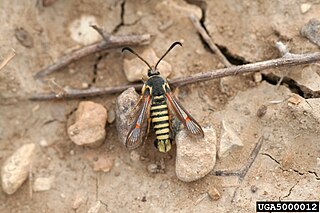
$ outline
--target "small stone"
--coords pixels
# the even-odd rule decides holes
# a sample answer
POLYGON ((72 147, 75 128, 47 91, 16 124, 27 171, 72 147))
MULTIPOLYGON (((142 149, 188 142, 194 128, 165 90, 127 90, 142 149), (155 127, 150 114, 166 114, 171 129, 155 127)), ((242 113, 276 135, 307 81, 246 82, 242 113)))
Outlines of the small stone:
POLYGON ((253 193, 257 192, 258 188, 254 185, 253 184, 250 188, 252 193, 253 193))
POLYGON ((268 109, 266 105, 261 105, 257 111, 256 116, 257 114, 257 117, 261 118, 262 117, 267 113, 267 109, 268 109))
POLYGON ((179 179, 186 182, 189 182, 197 180, 203 177, 213 170, 216 160, 216 133, 213 127, 208 127, 203 129, 204 133, 204 138, 197 138, 193 136, 188 136, 186 129, 181 130, 176 136, 177 153, 176 160, 176 174, 179 179))
POLYGON ((220 199, 221 198, 221 194, 220 193, 215 187, 211 187, 208 191, 208 195, 209 195, 211 199, 215 201, 220 199))
POLYGON ((149 164, 147 168, 148 172, 152 174, 154 174, 159 173, 160 169, 160 168, 161 167, 156 164, 149 164))
POLYGON ((222 121, 222 133, 220 143, 220 149, 218 154, 219 156, 219 158, 227 156, 227 153, 232 149, 238 147, 242 147, 243 145, 242 141, 241 140, 233 129, 226 121, 222 121))
POLYGON ((141 200, 142 202, 146 202, 147 201, 146 196, 143 196, 141 200))
POLYGON ((41 139, 39 143, 40 145, 40 146, 44 147, 48 146, 48 141, 45 139, 41 139))
POLYGON ((35 180, 33 184, 33 190, 36 191, 46 191, 51 189, 51 186, 54 178, 52 177, 40 177, 36 179, 35 180))
POLYGON ((139 96, 133 87, 132 87, 123 92, 117 99, 116 102, 116 125, 118 133, 118 137, 120 141, 124 146, 125 144, 127 135, 132 125, 134 117, 134 112, 135 106, 136 106, 139 99, 139 96))
POLYGON ((95 25, 99 25, 97 21, 95 16, 87 15, 82 15, 81 17, 75 20, 70 24, 69 29, 70 35, 72 39, 76 42, 80 44, 87 45, 91 44, 99 40, 100 39, 100 35, 94 30, 90 27, 88 26, 95 25))
POLYGON ((6 160, 1 169, 1 173, 2 187, 4 192, 10 195, 14 193, 23 183, 27 178, 30 170, 30 166, 33 158, 35 146, 36 145, 32 143, 30 144, 26 144, 21 147, 17 150, 6 160))
POLYGON ((305 37, 309 39, 312 42, 320 46, 320 21, 317 19, 313 18, 305 25, 301 28, 300 34, 305 37))
POLYGON ((312 5, 309 3, 304 3, 300 5, 301 14, 302 12, 303 14, 309 11, 310 10, 312 5))
POLYGON ((15 31, 15 35, 16 39, 20 42, 21 45, 27 48, 32 48, 33 46, 33 39, 29 32, 22 27, 18 28, 16 28, 15 31))
POLYGON ((89 84, 85 82, 84 81, 81 85, 82 88, 84 89, 89 88, 89 84))
POLYGON ((109 124, 113 123, 114 122, 116 118, 116 114, 114 110, 112 109, 108 111, 108 117, 107 115, 108 119, 107 120, 109 124))
POLYGON ((293 94, 288 100, 288 102, 292 104, 297 105, 302 101, 302 99, 299 95, 293 94))
POLYGON ((262 81, 262 74, 259 72, 255 72, 253 78, 254 76, 254 80, 257 84, 258 83, 262 81))
POLYGON ((79 192, 77 193, 72 205, 72 208, 76 210, 77 209, 83 204, 86 203, 86 202, 88 198, 86 194, 82 192, 82 193, 79 192))
MULTIPOLYGON (((128 60, 130 59, 124 59, 124 70, 127 80, 131 82, 139 81, 143 79, 147 79, 148 67, 144 62, 139 59, 139 58, 135 57, 135 58, 128 60)), ((159 59, 152 48, 147 48, 141 55, 142 59, 143 58, 152 66, 156 65, 159 59)), ((170 64, 163 60, 159 64, 157 68, 158 70, 164 78, 166 78, 171 74, 172 70, 172 68, 170 64)))
POLYGON ((114 164, 114 159, 110 157, 104 156, 98 156, 100 157, 96 160, 98 161, 93 161, 93 170, 95 171, 99 171, 108 172, 113 168, 114 164))
POLYGON ((94 206, 90 207, 90 208, 87 213, 99 213, 100 209, 102 205, 101 201, 96 201, 96 204, 94 206))
POLYGON ((98 146, 103 143, 106 135, 105 126, 107 118, 107 111, 102 105, 89 101, 82 101, 79 105, 75 115, 76 116, 75 123, 68 128, 68 133, 69 137, 75 144, 80 145, 98 146))

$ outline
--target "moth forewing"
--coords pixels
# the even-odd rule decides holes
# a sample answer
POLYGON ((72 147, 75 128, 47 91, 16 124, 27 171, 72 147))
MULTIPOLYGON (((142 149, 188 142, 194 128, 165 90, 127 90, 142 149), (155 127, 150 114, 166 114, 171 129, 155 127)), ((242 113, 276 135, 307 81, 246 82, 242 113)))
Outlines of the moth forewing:
POLYGON ((150 106, 150 96, 149 92, 145 92, 141 98, 141 99, 138 104, 138 110, 136 110, 135 114, 135 118, 133 123, 128 133, 126 140, 126 147, 130 149, 132 149, 136 148, 142 144, 147 135, 148 124, 147 121, 149 116, 150 106))
POLYGON ((198 123, 187 111, 180 103, 177 99, 173 94, 169 88, 167 88, 166 99, 168 104, 173 110, 178 119, 181 121, 188 131, 188 132, 192 134, 200 137, 204 137, 204 133, 201 127, 198 123))

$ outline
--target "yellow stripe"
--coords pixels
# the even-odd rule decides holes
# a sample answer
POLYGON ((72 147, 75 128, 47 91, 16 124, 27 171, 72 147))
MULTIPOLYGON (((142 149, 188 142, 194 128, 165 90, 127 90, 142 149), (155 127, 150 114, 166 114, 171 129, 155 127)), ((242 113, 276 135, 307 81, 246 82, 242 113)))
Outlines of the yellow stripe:
POLYGON ((156 137, 158 140, 169 139, 169 134, 165 135, 160 135, 156 137))
POLYGON ((167 133, 169 132, 169 128, 164 128, 166 129, 156 130, 156 134, 160 134, 167 133))
POLYGON ((157 129, 167 127, 169 126, 169 123, 165 123, 163 124, 159 124, 154 126, 154 129, 157 129))
POLYGON ((163 99, 165 97, 162 95, 160 96, 155 96, 152 98, 157 99, 163 99))
POLYGON ((165 111, 156 112, 152 112, 152 114, 150 115, 154 116, 166 114, 168 114, 168 110, 163 110, 165 111))
POLYGON ((169 120, 169 116, 164 116, 160 117, 152 118, 152 122, 155 123, 153 122, 165 121, 169 120))
POLYGON ((168 108, 167 107, 167 105, 165 104, 162 105, 154 106, 151 107, 151 110, 160 109, 168 108))

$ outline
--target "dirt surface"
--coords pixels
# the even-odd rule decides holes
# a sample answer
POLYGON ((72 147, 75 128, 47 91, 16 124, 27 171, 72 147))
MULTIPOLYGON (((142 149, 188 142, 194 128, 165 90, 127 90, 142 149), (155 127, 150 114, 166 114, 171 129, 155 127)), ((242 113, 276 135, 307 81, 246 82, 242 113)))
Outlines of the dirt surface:
MULTIPOLYGON (((13 48, 17 55, 0 72, 0 166, 16 150, 24 144, 36 143, 36 151, 28 180, 11 196, 0 190, 0 212, 87 212, 101 200, 100 212, 220 212, 254 212, 256 200, 320 200, 320 146, 319 139, 320 99, 303 99, 301 94, 286 84, 276 86, 269 73, 280 77, 286 75, 295 80, 319 88, 320 66, 316 64, 264 71, 261 82, 251 74, 225 78, 181 87, 178 96, 183 104, 203 126, 212 125, 220 138, 221 122, 225 121, 235 130, 243 144, 217 160, 215 170, 231 170, 240 168, 246 163, 251 151, 261 136, 265 138, 260 152, 243 181, 236 177, 224 177, 209 175, 195 182, 184 183, 175 176, 175 148, 167 154, 161 154, 154 147, 152 142, 139 149, 129 152, 118 139, 115 122, 106 125, 107 136, 103 145, 97 148, 81 147, 76 145, 68 138, 67 129, 74 121, 74 112, 81 100, 71 100, 36 102, 29 101, 28 97, 38 92, 50 91, 49 83, 36 80, 31 76, 63 55, 100 38, 88 25, 95 22, 109 33, 117 35, 150 33, 152 37, 150 45, 159 56, 175 41, 181 41, 184 47, 174 49, 165 59, 173 68, 170 79, 224 67, 199 36, 188 17, 192 13, 200 19, 216 43, 231 62, 236 65, 278 57, 279 53, 275 47, 275 41, 283 41, 292 52, 299 53, 319 51, 319 47, 302 37, 298 31, 312 18, 320 19, 320 1, 263 1, 245 0, 240 3, 232 0, 220 1, 183 0, 107 1, 57 1, 45 8, 40 0, 21 1, 1 1, 0 8, 1 31, 0 48, 0 62, 13 48), (47 177, 52 181, 50 189, 45 191, 31 191, 35 179, 47 177), (88 36, 74 32, 78 27, 77 20, 88 20, 82 27, 88 36), (213 201, 207 193, 217 190, 221 193, 220 199, 213 201), (100 164, 106 164, 111 168, 99 172, 100 164), (299 102, 289 98, 298 97, 299 102), (154 164, 158 168, 154 173, 154 164)), ((123 69, 123 55, 120 48, 86 57, 50 76, 61 87, 83 88, 112 86, 128 84, 123 69)), ((118 94, 86 99, 103 105, 109 111, 114 110, 118 94)), ((141 53, 146 47, 142 46, 134 49, 141 53)))

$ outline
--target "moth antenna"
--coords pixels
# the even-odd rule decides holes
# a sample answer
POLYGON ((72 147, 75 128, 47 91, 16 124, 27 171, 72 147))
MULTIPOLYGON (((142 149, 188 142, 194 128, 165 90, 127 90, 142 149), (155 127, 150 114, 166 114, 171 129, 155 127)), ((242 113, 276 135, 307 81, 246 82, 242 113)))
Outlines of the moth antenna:
POLYGON ((135 55, 146 64, 149 68, 150 69, 152 70, 152 68, 146 60, 144 59, 134 51, 130 48, 129 47, 125 47, 122 49, 122 53, 123 52, 126 50, 130 52, 135 55))
POLYGON ((174 42, 164 54, 158 61, 155 66, 155 71, 157 67, 160 62, 171 50, 172 49, 177 45, 183 46, 182 45, 180 42, 174 42))

